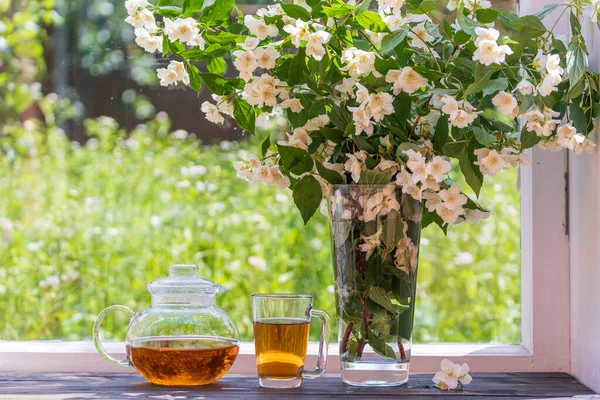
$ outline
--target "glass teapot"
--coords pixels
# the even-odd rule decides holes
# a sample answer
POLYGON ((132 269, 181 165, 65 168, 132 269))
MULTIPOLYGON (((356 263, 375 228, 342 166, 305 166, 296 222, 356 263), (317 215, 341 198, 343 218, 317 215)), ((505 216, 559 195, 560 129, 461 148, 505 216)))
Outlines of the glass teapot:
POLYGON ((97 350, 104 358, 114 364, 122 366, 133 366, 144 378, 153 383, 163 385, 203 385, 215 382, 227 372, 237 357, 239 349, 238 343, 239 337, 237 327, 226 313, 215 305, 216 294, 226 289, 221 285, 197 276, 199 268, 195 265, 170 265, 169 276, 148 283, 147 287, 152 296, 152 306, 138 314, 127 307, 120 305, 113 305, 103 310, 96 319, 93 330, 93 339, 97 350), (127 360, 118 360, 107 354, 100 343, 99 332, 102 320, 110 311, 123 311, 130 314, 131 318, 126 339, 127 360))

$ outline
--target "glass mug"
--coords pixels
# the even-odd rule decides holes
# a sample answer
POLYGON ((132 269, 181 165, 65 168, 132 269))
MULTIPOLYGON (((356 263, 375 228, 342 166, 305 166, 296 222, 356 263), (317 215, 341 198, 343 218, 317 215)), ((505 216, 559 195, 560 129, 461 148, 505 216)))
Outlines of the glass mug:
POLYGON ((312 308, 312 296, 291 294, 253 294, 252 299, 252 306, 254 325, 254 335, 257 367, 259 379, 259 386, 267 388, 293 388, 300 387, 304 378, 314 379, 322 376, 325 370, 328 352, 330 325, 330 316, 324 311, 312 308), (304 369, 309 337, 310 317, 318 317, 321 321, 321 331, 316 369, 310 372, 304 369))

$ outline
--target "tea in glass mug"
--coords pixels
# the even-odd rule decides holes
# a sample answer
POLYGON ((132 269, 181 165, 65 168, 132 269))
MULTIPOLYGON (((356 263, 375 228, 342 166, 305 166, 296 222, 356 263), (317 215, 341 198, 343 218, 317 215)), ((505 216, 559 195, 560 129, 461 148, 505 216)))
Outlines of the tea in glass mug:
POLYGON ((330 318, 326 312, 312 308, 312 297, 307 295, 270 294, 265 295, 257 294, 252 296, 256 360, 260 386, 270 388, 291 388, 301 386, 303 378, 319 378, 324 372, 326 363, 329 334, 330 318), (309 337, 311 316, 319 317, 322 323, 320 344, 316 370, 312 371, 304 370, 309 337))

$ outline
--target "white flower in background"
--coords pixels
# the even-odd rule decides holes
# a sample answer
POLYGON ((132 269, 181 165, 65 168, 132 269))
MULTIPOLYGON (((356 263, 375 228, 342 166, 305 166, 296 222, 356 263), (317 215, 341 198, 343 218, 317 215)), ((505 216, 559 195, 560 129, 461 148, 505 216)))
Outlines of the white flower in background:
POLYGON ((26 248, 28 251, 32 252, 36 252, 40 251, 43 247, 44 243, 41 239, 40 241, 32 242, 27 243, 26 248))
POLYGON ((496 41, 499 39, 500 33, 499 31, 493 28, 476 27, 474 31, 476 36, 475 43, 474 41, 475 46, 479 46, 482 41, 485 40, 496 41))
POLYGON ((201 111, 205 113, 205 116, 207 120, 216 124, 224 124, 224 119, 223 115, 219 111, 217 106, 207 101, 204 101, 201 106, 201 111))
POLYGON ((558 144, 562 147, 574 151, 578 155, 585 151, 589 154, 592 154, 596 145, 589 139, 583 135, 578 133, 574 127, 570 124, 566 124, 561 126, 557 130, 557 136, 556 140, 558 144))
POLYGON ((432 42, 435 38, 429 32, 426 27, 425 22, 421 22, 415 26, 408 32, 408 36, 411 40, 411 46, 417 48, 424 49, 428 48, 428 43, 432 42))
POLYGON ((348 160, 345 162, 344 167, 346 171, 351 173, 352 178, 355 183, 358 183, 366 158, 366 154, 365 151, 360 151, 353 154, 346 154, 348 160))
POLYGON ((160 86, 167 86, 175 84, 182 81, 185 85, 189 84, 189 76, 187 72, 183 63, 175 61, 171 61, 167 68, 162 68, 157 70, 157 75, 160 80, 160 86))
POLYGON ((561 75, 557 73, 550 73, 545 75, 541 83, 537 87, 537 92, 543 97, 547 96, 554 92, 558 92, 558 85, 561 83, 562 79, 561 75))
POLYGON ((367 30, 365 30, 365 32, 371 42, 376 48, 380 48, 383 39, 386 35, 386 33, 378 32, 374 32, 367 30))
POLYGON ((268 69, 272 69, 275 65, 275 61, 280 57, 280 53, 272 46, 264 48, 261 47, 254 50, 254 56, 256 57, 256 61, 257 65, 261 68, 268 69))
POLYGON ((447 161, 447 160, 440 156, 436 156, 427 164, 426 169, 426 174, 434 178, 436 182, 442 182, 445 176, 451 169, 451 163, 447 161))
POLYGON ((250 51, 255 49, 258 45, 260 43, 260 39, 253 37, 248 36, 245 39, 240 45, 244 50, 250 51))
POLYGON ((500 91, 492 98, 492 102, 498 109, 501 113, 511 118, 515 118, 519 113, 518 103, 516 97, 511 94, 504 91, 500 91))
POLYGON ((157 36, 153 36, 149 34, 149 32, 145 29, 141 28, 139 29, 135 29, 135 34, 136 38, 135 40, 136 44, 142 48, 149 53, 153 53, 161 50, 162 46, 162 38, 157 36))
POLYGON ((399 166, 395 161, 391 160, 386 160, 382 159, 375 169, 381 171, 390 173, 391 176, 395 175, 399 168, 399 166))
POLYGON ((426 87, 427 83, 427 80, 410 67, 405 67, 400 70, 389 70, 385 77, 386 82, 393 84, 393 91, 394 95, 398 95, 401 91, 411 94, 420 89, 426 87))
MULTIPOLYGON (((410 170, 412 174, 412 179, 411 184, 415 185, 420 182, 424 182, 427 178, 427 174, 426 161, 424 157, 420 154, 415 152, 415 155, 411 154, 406 164, 410 170)), ((404 154, 407 154, 407 151, 404 151, 404 154)))
POLYGON ((267 264, 265 260, 257 256, 249 256, 247 260, 248 264, 249 264, 253 267, 262 271, 266 271, 267 268, 267 264))
POLYGON ((482 174, 492 176, 504 168, 505 161, 501 154, 498 153, 497 150, 492 150, 485 148, 481 148, 483 149, 478 149, 474 152, 477 157, 477 160, 474 164, 479 166, 482 174))
POLYGON ((60 279, 59 277, 55 275, 50 275, 52 276, 48 276, 45 281, 47 286, 52 286, 50 287, 56 288, 58 287, 60 283, 60 279))
POLYGON ((398 14, 403 6, 405 1, 403 0, 379 0, 378 3, 378 8, 380 13, 387 13, 398 14))
POLYGON ((200 33, 199 29, 197 25, 197 21, 193 18, 178 18, 174 20, 164 17, 164 32, 168 37, 170 41, 174 42, 178 40, 182 43, 192 42, 200 33))
POLYGON ((537 93, 537 92, 534 85, 530 82, 524 79, 518 83, 515 89, 515 90, 519 91, 522 95, 533 95, 537 93))
POLYGON ((361 205, 363 209, 363 220, 366 222, 372 221, 381 216, 386 216, 391 210, 400 210, 400 205, 397 200, 396 195, 396 186, 392 184, 385 186, 385 187, 371 196, 370 197, 364 196, 359 199, 361 205))
POLYGON ((286 32, 290 35, 292 44, 296 47, 300 47, 302 41, 307 41, 309 36, 311 32, 310 33, 309 25, 305 22, 297 18, 294 25, 285 25, 283 29, 286 32))
POLYGON ((0 230, 3 231, 4 236, 4 240, 9 243, 12 241, 13 235, 14 225, 12 221, 6 218, 2 217, 0 217, 0 230))
POLYGON ((472 377, 469 374, 469 366, 465 363, 461 365, 459 364, 455 364, 447 359, 441 360, 441 371, 438 371, 433 378, 433 381, 438 388, 444 390, 455 390, 459 385, 463 386, 468 384, 472 381, 472 377))
POLYGON ((447 95, 444 95, 441 99, 442 106, 441 109, 442 112, 447 115, 452 119, 456 118, 457 115, 459 110, 459 105, 457 101, 451 96, 447 95))
POLYGON ((356 79, 361 76, 367 76, 372 73, 376 77, 382 76, 376 70, 374 65, 377 54, 373 52, 369 52, 357 49, 358 48, 352 48, 344 50, 341 60, 346 65, 340 69, 349 73, 351 77, 356 79))
POLYGON ((441 190, 437 193, 444 206, 451 210, 458 209, 462 210, 462 206, 466 204, 468 198, 462 194, 458 185, 453 184, 447 189, 441 190))
POLYGON ((453 126, 460 128, 465 128, 471 124, 478 116, 478 113, 471 113, 464 110, 459 110, 453 118, 451 116, 450 121, 453 126))
POLYGON ((162 218, 158 216, 151 216, 150 221, 151 226, 155 228, 158 228, 162 226, 162 218))
POLYGON ((320 61, 323 57, 326 51, 323 45, 329 42, 332 36, 331 34, 325 31, 320 30, 316 32, 309 35, 308 40, 306 46, 306 56, 312 56, 315 60, 320 61))
POLYGON ((145 8, 149 6, 150 5, 147 0, 128 0, 126 1, 125 2, 125 6, 129 16, 131 16, 135 14, 140 8, 145 8))
POLYGON ((245 51, 237 50, 232 53, 235 59, 233 64, 240 73, 240 77, 246 81, 250 80, 253 76, 253 72, 258 68, 258 63, 255 56, 254 52, 249 50, 245 51))
POLYGON ((262 18, 258 19, 251 15, 246 15, 244 18, 244 24, 249 30, 251 34, 255 36, 262 41, 268 37, 276 37, 279 33, 278 26, 266 24, 262 18))
POLYGON ((375 251, 381 244, 382 226, 379 226, 378 230, 375 234, 368 236, 362 236, 363 243, 359 245, 359 250, 366 253, 366 260, 368 260, 375 251))
POLYGON ((288 99, 284 100, 281 104, 281 107, 285 109, 289 109, 291 112, 298 113, 304 109, 303 105, 299 99, 291 98, 293 99, 288 99))

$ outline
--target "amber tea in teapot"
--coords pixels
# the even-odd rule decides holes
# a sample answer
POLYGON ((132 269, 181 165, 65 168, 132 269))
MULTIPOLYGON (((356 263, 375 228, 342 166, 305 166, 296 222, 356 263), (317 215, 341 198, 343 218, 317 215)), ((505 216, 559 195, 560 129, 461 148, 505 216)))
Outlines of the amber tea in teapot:
POLYGON ((115 305, 107 308, 100 313, 94 326, 94 342, 97 349, 103 357, 114 364, 122 366, 133 366, 144 378, 153 383, 163 385, 204 385, 212 383, 220 378, 230 369, 238 354, 238 330, 228 315, 215 304, 216 294, 224 290, 223 286, 197 276, 198 268, 194 265, 171 265, 169 269, 169 276, 149 283, 147 287, 152 295, 152 306, 138 314, 124 306, 115 305), (116 310, 124 311, 132 316, 126 338, 127 360, 117 360, 106 354, 99 340, 99 331, 102 320, 110 312, 116 310))
POLYGON ((236 341, 188 337, 154 337, 135 339, 127 346, 128 357, 136 370, 149 381, 163 385, 203 385, 212 383, 221 378, 230 368, 238 355, 239 347, 236 341))

